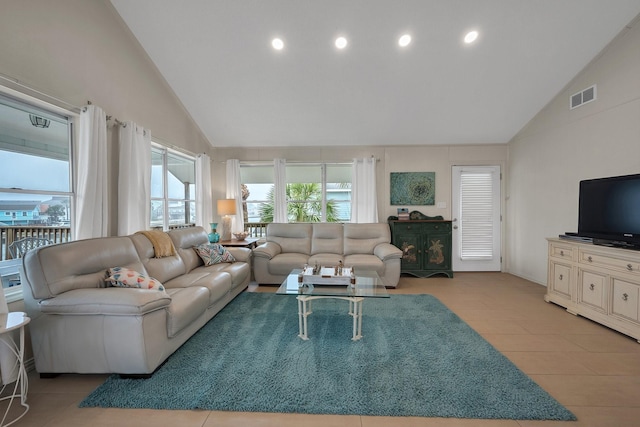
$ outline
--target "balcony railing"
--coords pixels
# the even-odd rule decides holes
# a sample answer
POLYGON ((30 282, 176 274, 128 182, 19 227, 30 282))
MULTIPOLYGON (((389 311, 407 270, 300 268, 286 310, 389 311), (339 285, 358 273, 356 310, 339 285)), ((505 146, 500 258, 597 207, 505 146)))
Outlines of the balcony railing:
MULTIPOLYGON (((61 243, 71 241, 71 231, 70 227, 49 226, 0 226, 0 231, 1 253, 0 261, 10 260, 12 258, 8 248, 14 241, 28 237, 35 237, 48 239, 54 243, 61 243)), ((262 238, 266 237, 266 228, 268 223, 254 222, 245 223, 245 230, 249 233, 249 237, 262 238)), ((171 229, 188 227, 194 226, 194 224, 187 224, 181 225, 170 226, 171 229)))
POLYGON ((0 261, 12 259, 11 255, 8 248, 14 241, 29 237, 35 237, 48 239, 54 243, 68 242, 71 238, 70 227, 52 226, 0 226, 0 231, 1 253, 0 261))
POLYGON ((250 237, 257 238, 262 238, 266 237, 266 228, 268 223, 256 222, 248 222, 244 224, 245 231, 248 232, 250 237))

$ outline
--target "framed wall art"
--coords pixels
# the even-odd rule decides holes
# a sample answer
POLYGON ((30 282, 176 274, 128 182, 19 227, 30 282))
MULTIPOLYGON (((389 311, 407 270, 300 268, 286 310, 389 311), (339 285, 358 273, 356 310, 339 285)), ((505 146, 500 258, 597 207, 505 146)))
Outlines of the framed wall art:
POLYGON ((390 205, 435 205, 435 172, 390 172, 390 205))

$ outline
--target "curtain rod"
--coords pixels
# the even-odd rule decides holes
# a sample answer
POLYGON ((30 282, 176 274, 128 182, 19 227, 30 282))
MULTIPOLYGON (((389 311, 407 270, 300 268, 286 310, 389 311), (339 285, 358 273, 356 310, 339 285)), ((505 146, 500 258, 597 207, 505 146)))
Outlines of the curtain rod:
MULTIPOLYGON (((343 160, 337 161, 327 160, 315 161, 293 160, 286 160, 286 164, 319 164, 323 163, 340 164, 352 164, 352 161, 347 161, 343 160)), ((241 163, 246 166, 266 166, 273 165, 273 160, 256 161, 248 160, 246 161, 240 160, 241 163)), ((375 158, 376 162, 380 162, 380 158, 377 158, 372 155, 371 158, 375 158)), ((221 160, 216 162, 225 164, 227 160, 221 160)))
POLYGON ((75 113, 81 113, 81 107, 77 106, 66 101, 43 92, 18 80, 18 79, 8 76, 4 74, 0 73, 0 79, 10 83, 19 87, 27 91, 26 95, 33 96, 33 97, 45 102, 56 105, 57 107, 61 107, 60 103, 65 106, 65 108, 75 113), (35 93, 39 96, 34 96, 35 93))

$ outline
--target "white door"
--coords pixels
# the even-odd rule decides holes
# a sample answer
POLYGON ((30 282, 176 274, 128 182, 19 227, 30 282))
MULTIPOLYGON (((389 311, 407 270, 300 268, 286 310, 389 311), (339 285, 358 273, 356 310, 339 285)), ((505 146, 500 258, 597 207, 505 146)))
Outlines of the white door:
POLYGON ((500 166, 452 166, 452 202, 453 240, 452 244, 453 256, 452 265, 454 271, 501 271, 501 243, 500 166))

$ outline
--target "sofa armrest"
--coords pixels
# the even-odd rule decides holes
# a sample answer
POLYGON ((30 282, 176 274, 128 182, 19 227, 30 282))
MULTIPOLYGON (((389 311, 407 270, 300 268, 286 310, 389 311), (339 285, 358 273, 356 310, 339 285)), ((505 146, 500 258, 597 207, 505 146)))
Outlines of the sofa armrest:
POLYGON ((225 247, 237 261, 249 263, 250 261, 251 256, 252 252, 251 249, 239 247, 225 247))
POLYGON ((383 261, 390 259, 398 259, 402 258, 402 250, 393 245, 389 243, 379 243, 374 249, 374 254, 383 261))
POLYGON ((265 242, 253 250, 253 255, 256 257, 271 259, 278 254, 282 252, 281 246, 274 242, 265 242))
POLYGON ((139 315, 170 306, 171 298, 165 291, 149 290, 134 288, 106 287, 108 288, 87 288, 68 291, 51 298, 40 301, 38 305, 42 313, 50 314, 69 315, 139 315))

